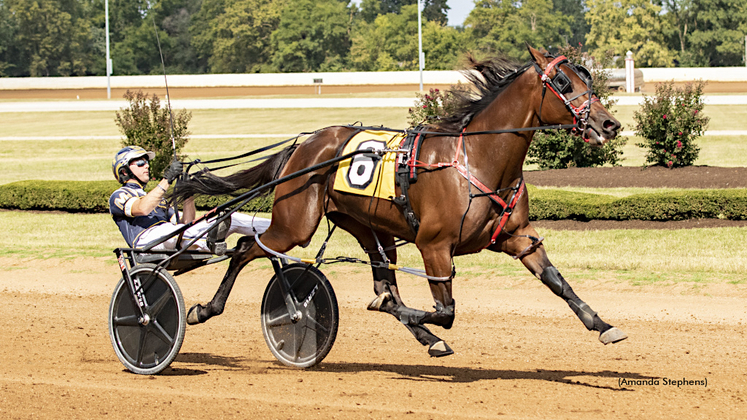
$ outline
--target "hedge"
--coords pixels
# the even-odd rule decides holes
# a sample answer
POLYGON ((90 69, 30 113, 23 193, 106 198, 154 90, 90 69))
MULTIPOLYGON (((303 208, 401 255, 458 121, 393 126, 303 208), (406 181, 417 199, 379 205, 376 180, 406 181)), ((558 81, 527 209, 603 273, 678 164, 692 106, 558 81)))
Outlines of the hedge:
MULTIPOLYGON (((0 185, 0 208, 7 209, 34 210, 52 210, 72 212, 101 213, 108 213, 108 201, 112 192, 119 188, 120 184, 115 181, 51 181, 29 180, 0 185)), ((216 196, 214 197, 198 197, 195 201, 196 207, 200 210, 209 210, 233 198, 229 196, 216 196)), ((254 211, 269 212, 272 204, 272 196, 253 200, 242 211, 250 212, 254 211)), ((156 186, 152 183, 151 188, 156 186)))
MULTIPOLYGON (((551 189, 540 189, 530 186, 530 220, 557 220, 570 219, 586 221, 595 219, 610 220, 648 220, 661 221, 700 218, 717 218, 735 220, 747 220, 747 189, 682 190, 652 194, 641 194, 620 198, 599 194, 571 192, 551 189)), ((111 193, 120 186, 116 181, 46 181, 32 180, 0 185, 0 208, 28 210, 55 210, 73 212, 108 213, 108 199, 111 193)), ((208 210, 227 201, 229 196, 199 197, 196 201, 197 209, 208 210)), ((242 211, 254 211, 267 212, 271 210, 272 196, 251 201, 242 211)))

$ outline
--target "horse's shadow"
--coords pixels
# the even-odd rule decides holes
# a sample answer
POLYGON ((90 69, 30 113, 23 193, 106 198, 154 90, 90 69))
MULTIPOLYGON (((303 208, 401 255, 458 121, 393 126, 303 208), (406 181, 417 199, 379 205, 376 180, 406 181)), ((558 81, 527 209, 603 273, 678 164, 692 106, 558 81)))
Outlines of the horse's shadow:
MULTIPOLYGON (((617 381, 622 378, 629 380, 648 380, 657 378, 630 372, 601 371, 549 370, 538 369, 532 370, 510 370, 406 364, 353 363, 335 362, 325 362, 317 366, 306 369, 314 372, 343 373, 382 372, 399 375, 393 380, 425 381, 451 383, 470 383, 491 380, 535 380, 618 391, 633 391, 619 386, 617 381), (582 377, 589 377, 612 380, 612 385, 603 385, 584 382, 582 377)), ((246 369, 247 359, 240 357, 229 357, 206 353, 180 353, 176 360, 178 362, 222 368, 226 370, 246 369)), ((165 370, 161 375, 189 376, 207 374, 207 371, 196 369, 173 368, 165 370)), ((274 360, 267 362, 276 364, 276 369, 298 371, 298 369, 287 367, 274 360)))
POLYGON ((521 370, 504 370, 463 367, 454 367, 418 365, 359 363, 324 363, 313 369, 317 371, 340 373, 387 372, 399 375, 399 380, 425 381, 456 383, 469 383, 486 380, 536 380, 602 389, 621 391, 632 391, 618 386, 619 378, 643 380, 656 379, 636 373, 629 372, 597 371, 547 370, 538 369, 525 371, 521 370), (582 381, 579 377, 593 377, 613 380, 613 384, 609 385, 594 384, 582 381))

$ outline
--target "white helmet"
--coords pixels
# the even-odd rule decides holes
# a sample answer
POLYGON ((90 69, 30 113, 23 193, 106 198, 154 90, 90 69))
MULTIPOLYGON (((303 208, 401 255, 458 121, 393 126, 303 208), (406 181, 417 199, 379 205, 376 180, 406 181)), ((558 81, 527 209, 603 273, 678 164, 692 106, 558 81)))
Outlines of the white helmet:
POLYGON ((112 162, 112 168, 115 178, 122 184, 126 183, 129 179, 135 177, 129 169, 129 165, 131 161, 144 156, 147 156, 149 160, 154 159, 156 153, 148 151, 138 146, 127 146, 117 152, 112 162))

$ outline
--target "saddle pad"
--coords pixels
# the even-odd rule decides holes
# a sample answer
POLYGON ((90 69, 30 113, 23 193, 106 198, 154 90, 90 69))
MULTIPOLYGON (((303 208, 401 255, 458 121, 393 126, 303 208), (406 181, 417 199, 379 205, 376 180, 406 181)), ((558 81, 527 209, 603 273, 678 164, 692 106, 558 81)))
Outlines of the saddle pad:
MULTIPOLYGON (((361 154, 340 162, 336 175, 333 189, 337 191, 391 200, 395 197, 395 180, 397 153, 389 152, 382 157, 377 159, 361 154)), ((344 147, 342 154, 347 154, 357 150, 373 148, 379 150, 387 148, 392 149, 398 149, 404 137, 404 133, 394 133, 390 131, 365 130, 352 137, 344 147)))

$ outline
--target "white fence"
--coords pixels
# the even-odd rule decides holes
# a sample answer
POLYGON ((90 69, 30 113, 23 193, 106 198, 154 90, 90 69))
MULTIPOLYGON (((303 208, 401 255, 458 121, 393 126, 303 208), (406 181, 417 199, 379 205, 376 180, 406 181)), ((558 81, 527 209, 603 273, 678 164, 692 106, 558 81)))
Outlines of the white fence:
MULTIPOLYGON (((417 85, 420 81, 420 74, 416 71, 396 72, 313 73, 255 74, 168 75, 168 86, 185 88, 298 86, 311 86, 320 84, 329 86, 370 85, 417 85)), ((710 82, 747 82, 747 67, 731 67, 727 68, 640 68, 644 84, 672 80, 676 82, 685 81, 702 80, 710 82)), ((107 87, 107 78, 103 76, 86 77, 4 78, 0 78, 0 90, 12 90, 99 89, 107 87)), ((111 76, 110 81, 112 88, 159 88, 164 86, 164 76, 111 76)), ((424 85, 448 85, 466 81, 463 75, 456 71, 423 71, 423 81, 424 85)), ((625 71, 619 68, 615 71, 625 71)))

